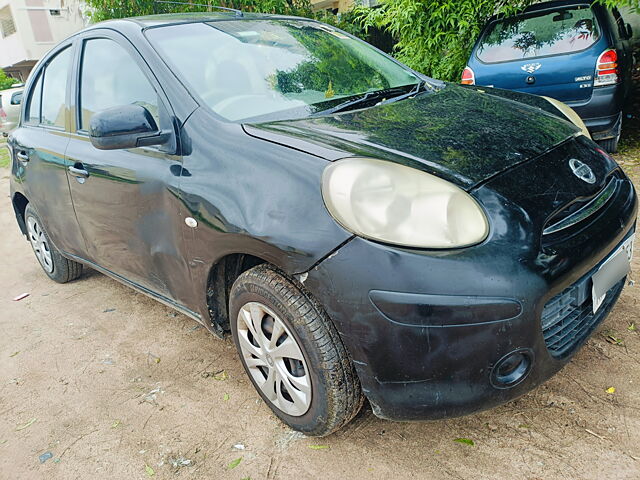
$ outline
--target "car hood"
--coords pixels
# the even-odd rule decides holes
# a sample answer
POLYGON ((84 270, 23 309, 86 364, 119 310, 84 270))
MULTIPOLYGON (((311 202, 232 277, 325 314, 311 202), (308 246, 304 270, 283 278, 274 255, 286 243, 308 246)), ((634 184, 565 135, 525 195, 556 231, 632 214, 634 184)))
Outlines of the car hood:
POLYGON ((365 109, 320 117, 247 125, 243 127, 249 135, 303 151, 332 161, 349 156, 362 156, 379 158, 411 166, 435 174, 452 182, 463 188, 469 189, 506 169, 538 156, 580 132, 574 125, 536 107, 491 94, 491 89, 484 90, 445 84, 445 86, 409 99, 365 109))

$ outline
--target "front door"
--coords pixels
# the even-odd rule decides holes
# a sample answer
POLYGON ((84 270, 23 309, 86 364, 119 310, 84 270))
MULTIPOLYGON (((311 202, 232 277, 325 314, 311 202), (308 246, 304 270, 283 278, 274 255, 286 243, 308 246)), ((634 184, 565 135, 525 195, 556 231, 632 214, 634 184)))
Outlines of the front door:
POLYGON ((87 245, 87 255, 89 260, 151 292, 181 304, 187 297, 189 272, 185 257, 179 208, 179 183, 182 170, 181 157, 175 154, 176 136, 168 103, 151 72, 128 41, 117 34, 109 32, 94 32, 81 39, 77 59, 79 74, 74 84, 76 120, 67 151, 67 162, 72 165, 68 172, 71 194, 79 225, 87 245), (130 104, 142 105, 150 111, 161 128, 172 131, 173 138, 170 146, 137 148, 125 150, 99 150, 91 144, 88 134, 91 115, 108 108, 130 104))

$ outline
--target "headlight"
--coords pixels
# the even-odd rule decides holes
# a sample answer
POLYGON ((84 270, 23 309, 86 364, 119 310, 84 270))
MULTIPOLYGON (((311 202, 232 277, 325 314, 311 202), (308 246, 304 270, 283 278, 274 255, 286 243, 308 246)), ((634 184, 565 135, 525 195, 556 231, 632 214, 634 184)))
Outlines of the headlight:
POLYGON ((572 123, 582 130, 582 132, 586 137, 591 139, 590 134, 586 126, 583 121, 577 113, 570 107, 562 102, 552 98, 543 96, 543 98, 553 105, 557 109, 572 123))
POLYGON ((346 229, 357 235, 381 242, 403 246, 423 248, 455 248, 469 246, 483 241, 488 233, 488 223, 484 212, 473 198, 461 189, 442 179, 416 169, 393 163, 369 158, 348 158, 331 164, 324 171, 322 189, 324 201, 331 215, 346 229))

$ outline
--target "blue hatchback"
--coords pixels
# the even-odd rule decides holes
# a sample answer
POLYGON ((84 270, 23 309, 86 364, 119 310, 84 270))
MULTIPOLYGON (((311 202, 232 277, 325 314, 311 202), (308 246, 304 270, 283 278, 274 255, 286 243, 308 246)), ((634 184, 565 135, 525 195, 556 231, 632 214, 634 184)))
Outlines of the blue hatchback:
POLYGON ((619 12, 590 2, 573 0, 540 3, 530 7, 521 14, 511 17, 493 18, 484 29, 474 47, 470 59, 462 77, 462 83, 514 90, 532 94, 551 97, 566 103, 576 111, 584 121, 594 139, 610 152, 616 151, 621 129, 623 105, 630 90, 633 62, 630 25, 625 24, 619 12))

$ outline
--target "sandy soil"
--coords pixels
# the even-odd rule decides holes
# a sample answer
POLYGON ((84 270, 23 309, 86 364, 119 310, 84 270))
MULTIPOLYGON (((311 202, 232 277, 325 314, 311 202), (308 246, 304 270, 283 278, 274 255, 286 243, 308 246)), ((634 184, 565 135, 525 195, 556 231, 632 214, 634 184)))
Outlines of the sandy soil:
MULTIPOLYGON (((56 285, 45 276, 15 223, 8 195, 8 169, 0 169, 0 254, 0 479, 174 478, 267 479, 345 478, 354 479, 447 479, 563 479, 640 478, 640 284, 626 287, 612 314, 570 364, 551 381, 517 401, 485 413, 459 419, 429 423, 395 423, 379 420, 367 408, 343 431, 323 439, 303 438, 281 425, 253 390, 229 341, 217 340, 193 321, 95 271, 86 271, 81 279, 68 285, 56 285), (30 296, 16 303, 14 296, 28 291, 30 296), (472 439, 474 446, 454 441, 459 438, 472 439), (51 458, 41 463, 39 456, 51 453, 51 458)), ((626 169, 638 180, 640 167, 630 159, 626 169)), ((634 269, 640 271, 638 241, 634 269)))

